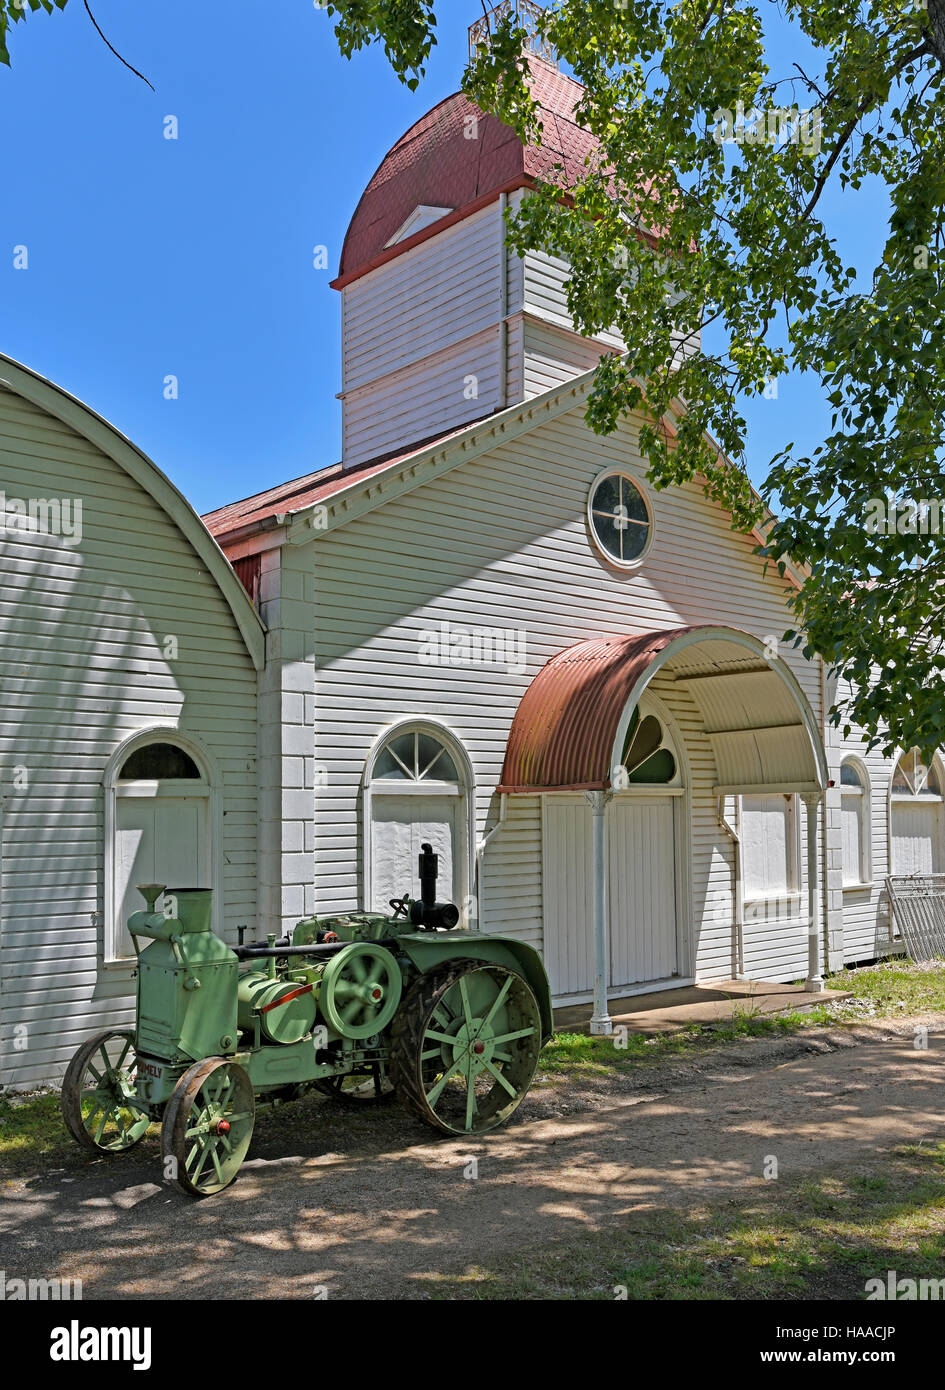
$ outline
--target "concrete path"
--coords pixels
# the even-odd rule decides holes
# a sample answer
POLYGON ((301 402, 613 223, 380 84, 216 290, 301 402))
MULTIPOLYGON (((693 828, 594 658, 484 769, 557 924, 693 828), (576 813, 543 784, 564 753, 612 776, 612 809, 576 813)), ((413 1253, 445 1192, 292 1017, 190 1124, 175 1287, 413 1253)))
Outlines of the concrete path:
POLYGON ((897 1035, 877 1027, 771 1043, 745 1043, 694 1064, 652 1068, 613 1087, 540 1091, 528 1099, 519 1123, 475 1143, 438 1141, 396 1108, 351 1116, 329 1101, 304 1101, 271 1115, 240 1179, 222 1196, 195 1203, 162 1183, 156 1157, 94 1160, 76 1175, 51 1173, 0 1188, 0 1266, 9 1278, 81 1277, 86 1297, 231 1299, 250 1298, 423 1298, 439 1280, 595 1228, 637 1209, 731 1199, 765 1185, 761 1170, 767 1155, 776 1154, 784 1178, 841 1165, 855 1169, 902 1143, 945 1139, 945 1037, 932 1037, 928 1051, 915 1050, 908 1020, 897 1035))
MULTIPOLYGON (((709 1024, 747 1015, 775 1014, 787 1011, 808 1009, 820 1004, 835 1005, 852 996, 850 991, 825 990, 807 993, 802 986, 764 981, 729 980, 702 981, 698 984, 611 1000, 609 1006, 613 1023, 625 1025, 633 1033, 651 1034, 679 1032, 695 1024, 709 1024)), ((588 1033, 592 1004, 557 1007, 554 1012, 555 1026, 559 1028, 588 1033)))

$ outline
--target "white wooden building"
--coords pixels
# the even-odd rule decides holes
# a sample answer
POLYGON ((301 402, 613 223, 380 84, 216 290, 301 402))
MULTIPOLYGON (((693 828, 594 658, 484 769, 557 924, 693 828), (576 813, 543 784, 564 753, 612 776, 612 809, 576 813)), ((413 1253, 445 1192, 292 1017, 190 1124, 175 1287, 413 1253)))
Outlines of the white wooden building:
POLYGON ((261 870, 267 899, 288 927, 301 912, 378 908, 411 886, 420 841, 432 840, 469 926, 514 931, 543 950, 558 1002, 588 1000, 598 982, 597 1023, 606 1026, 602 980, 612 996, 729 976, 819 984, 825 969, 895 951, 882 882, 890 864, 939 862, 942 828, 936 771, 919 797, 889 799, 893 767, 843 744, 824 721, 830 702, 823 669, 777 641, 791 624, 786 587, 803 576, 766 574, 753 545, 695 485, 656 493, 647 483, 633 418, 604 439, 583 423, 585 397, 600 353, 624 348, 612 334, 592 342, 575 335, 565 300, 566 264, 548 256, 507 252, 502 217, 554 163, 580 164, 590 139, 573 121, 577 85, 548 64, 532 59, 546 142, 533 149, 457 95, 438 105, 394 145, 367 186, 349 227, 336 286, 342 294, 344 453, 341 463, 216 512, 205 519, 229 557, 258 578, 262 614, 289 661, 272 665, 267 677, 286 714, 279 732, 265 728, 264 783, 285 789, 281 822, 265 826, 261 870))
POLYGON ((542 949, 559 1003, 595 999, 594 1027, 607 1029, 607 999, 708 978, 819 982, 826 970, 896 952, 883 881, 888 872, 943 870, 943 769, 867 756, 824 722, 833 697, 822 668, 777 641, 791 622, 787 591, 804 576, 766 573, 754 545, 695 484, 658 493, 647 484, 633 417, 602 439, 582 419, 595 362, 623 345, 612 334, 590 342, 572 331, 562 261, 505 250, 503 217, 557 161, 576 172, 590 139, 573 121, 576 84, 535 59, 546 143, 534 149, 458 95, 437 106, 398 141, 368 184, 350 225, 341 261, 343 460, 200 519, 151 462, 89 409, 17 364, 0 358, 0 486, 4 491, 0 916, 0 1086, 56 1080, 82 1036, 133 1016, 132 948, 122 925, 142 880, 213 885, 219 929, 284 930, 308 913, 385 907, 392 896, 415 891, 418 845, 429 839, 441 854, 440 895, 461 902, 467 927, 513 932, 542 949), (59 505, 59 530, 20 526, 16 501, 59 505), (73 521, 81 501, 81 540, 64 533, 73 521))
POLYGON ((264 630, 246 592, 198 517, 165 476, 124 437, 82 404, 10 359, 0 356, 0 566, 0 682, 0 1085, 23 1087, 59 1077, 81 1039, 100 1028, 133 1022, 133 951, 123 921, 142 905, 133 885, 147 881, 214 886, 219 927, 256 922, 256 824, 257 671, 264 661, 264 630))

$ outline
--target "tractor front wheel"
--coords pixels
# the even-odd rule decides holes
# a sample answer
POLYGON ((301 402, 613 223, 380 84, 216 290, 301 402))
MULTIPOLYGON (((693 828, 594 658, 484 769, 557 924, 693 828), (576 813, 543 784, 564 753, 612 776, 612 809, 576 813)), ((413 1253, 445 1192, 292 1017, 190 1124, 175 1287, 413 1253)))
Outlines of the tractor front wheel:
POLYGON ((449 1134, 484 1133, 504 1123, 524 1099, 538 1065, 542 1034, 539 1006, 531 988, 520 974, 494 963, 463 959, 419 978, 408 993, 393 1024, 391 1042, 391 1078, 403 1107, 433 1127, 449 1134))
POLYGON ((75 1053, 66 1071, 61 1092, 61 1109, 66 1126, 74 1139, 88 1148, 102 1152, 120 1152, 131 1148, 143 1138, 150 1124, 150 1115, 135 1097, 137 1062, 132 1031, 103 1030, 85 1041, 75 1053))
POLYGON ((162 1125, 162 1146, 165 1175, 174 1177, 181 1188, 190 1195, 201 1197, 218 1193, 230 1184, 236 1176, 248 1151, 254 1126, 255 1098, 249 1073, 237 1063, 221 1058, 211 1058, 194 1065, 181 1077, 166 1107, 162 1125))

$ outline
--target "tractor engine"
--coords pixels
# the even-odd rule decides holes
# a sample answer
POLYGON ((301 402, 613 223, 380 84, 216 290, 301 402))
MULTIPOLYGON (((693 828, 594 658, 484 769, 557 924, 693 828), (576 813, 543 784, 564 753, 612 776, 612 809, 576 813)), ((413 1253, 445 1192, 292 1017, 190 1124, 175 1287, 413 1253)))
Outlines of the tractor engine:
POLYGON ((201 889, 168 889, 148 884, 141 888, 149 910, 132 914, 127 925, 133 937, 151 937, 151 944, 141 951, 138 964, 138 1052, 173 1063, 198 1060, 206 1056, 234 1052, 237 1041, 237 957, 211 929, 212 891, 201 889), (177 903, 174 916, 154 912, 154 903, 162 891, 177 903))

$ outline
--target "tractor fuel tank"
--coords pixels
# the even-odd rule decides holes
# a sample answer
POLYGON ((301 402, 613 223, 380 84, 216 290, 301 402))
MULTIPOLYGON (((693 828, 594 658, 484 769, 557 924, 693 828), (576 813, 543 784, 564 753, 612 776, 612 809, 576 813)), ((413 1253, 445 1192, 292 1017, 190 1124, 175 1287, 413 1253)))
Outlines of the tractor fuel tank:
POLYGON ((318 984, 273 977, 260 971, 248 971, 239 976, 238 993, 238 1021, 241 1029, 252 1029, 258 1016, 261 1038, 266 1042, 284 1045, 295 1044, 315 1027, 317 1009, 315 993, 318 984))

